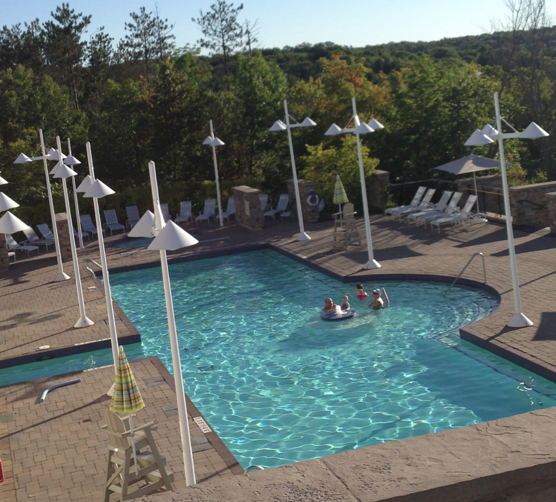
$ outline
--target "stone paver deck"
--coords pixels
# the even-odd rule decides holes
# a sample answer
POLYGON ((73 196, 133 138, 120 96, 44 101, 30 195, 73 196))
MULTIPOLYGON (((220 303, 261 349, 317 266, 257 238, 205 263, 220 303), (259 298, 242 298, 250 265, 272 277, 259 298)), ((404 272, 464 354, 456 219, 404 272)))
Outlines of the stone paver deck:
MULTIPOLYGON (((552 297, 556 284, 556 239, 545 231, 515 233, 523 311, 535 323, 535 327, 513 330, 504 326, 513 314, 510 270, 504 227, 490 224, 464 228, 450 228, 439 234, 420 228, 413 228, 375 215, 372 220, 375 257, 383 265, 380 270, 362 271, 367 255, 364 243, 345 252, 332 251, 331 222, 305 225, 312 241, 297 242, 294 238, 297 229, 295 222, 272 223, 260 232, 251 232, 238 226, 189 228, 202 242, 197 246, 169 254, 170 261, 187 260, 269 246, 347 282, 361 280, 380 282, 389 278, 455 277, 474 252, 482 252, 486 259, 488 279, 501 294, 502 303, 494 314, 465 329, 462 334, 492 350, 512 356, 515 361, 556 380, 556 317, 552 297)), ((82 272, 88 314, 96 323, 94 327, 78 330, 71 328, 79 316, 74 282, 50 283, 56 268, 51 254, 16 263, 0 280, 0 363, 37 354, 38 347, 48 343, 53 351, 109 337, 102 290, 88 272, 82 272)), ((18 403, 28 406, 16 421, 0 425, 0 454, 16 479, 18 500, 23 500, 40 486, 39 478, 46 486, 54 457, 74 471, 76 479, 90 487, 91 480, 83 471, 93 464, 99 477, 104 469, 104 458, 80 465, 72 458, 63 459, 58 451, 46 453, 50 442, 33 434, 42 427, 53 427, 51 434, 55 441, 65 441, 74 428, 90 435, 91 456, 105 442, 94 435, 106 403, 97 402, 111 377, 111 368, 84 373, 86 379, 106 373, 95 394, 76 397, 76 402, 66 399, 61 409, 56 411, 33 404, 46 382, 41 380, 0 389, 0 413, 12 413, 18 403), (59 413, 59 419, 44 421, 44 413, 59 413), (80 423, 92 414, 96 413, 96 420, 80 423), (18 457, 26 454, 26 465, 18 457)), ((108 258, 111 271, 146 266, 157 266, 158 252, 108 247, 108 258)), ((181 453, 177 444, 177 427, 159 430, 160 448, 173 465, 179 465, 181 453)), ((483 281, 481 264, 476 260, 463 276, 479 283, 483 281)), ((117 314, 122 319, 118 324, 119 335, 137 335, 123 313, 117 314)), ((98 259, 98 249, 92 244, 79 254, 81 262, 88 258, 98 259)), ((75 493, 68 499, 67 492, 57 493, 54 487, 52 497, 64 497, 68 500, 93 500, 75 493)), ((436 455, 431 452, 428 471, 432 476, 442 463, 431 460, 436 455)), ((417 441, 424 449, 431 440, 425 436, 408 441, 417 441)), ((0 486, 0 499, 12 489, 9 483, 0 486)), ((360 470, 387 467, 355 463, 360 470)), ((158 397, 149 396, 157 403, 146 408, 158 414, 158 397)), ((478 453, 474 451, 462 456, 471 462, 478 453)), ((72 391, 66 388, 51 397, 61 397, 72 391)), ((139 379, 143 377, 144 370, 133 366, 139 379)), ((481 473, 466 474, 468 480, 479 478, 481 473)), ((513 417, 501 427, 513 428, 513 417)), ((448 434, 461 433, 465 444, 465 428, 448 434)), ((112 247, 120 238, 106 239, 112 247)), ((93 345, 77 346, 91 351, 93 345)), ((552 459, 551 455, 542 454, 543 459, 552 459)), ((223 469, 213 467, 212 474, 223 469)), ((133 365, 148 364, 137 360, 133 365)), ((486 457, 497 452, 485 451, 486 457)), ((260 500, 282 500, 267 497, 260 500)))

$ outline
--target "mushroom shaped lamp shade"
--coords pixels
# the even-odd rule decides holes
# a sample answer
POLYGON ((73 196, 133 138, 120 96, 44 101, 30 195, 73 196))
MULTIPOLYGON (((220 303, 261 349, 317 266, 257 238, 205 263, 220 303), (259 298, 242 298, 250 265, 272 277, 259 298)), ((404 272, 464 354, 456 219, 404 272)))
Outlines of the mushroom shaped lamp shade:
POLYGON ((301 123, 300 125, 303 127, 312 127, 318 125, 313 120, 308 117, 306 117, 301 123))
POLYGON ((23 153, 20 153, 19 155, 14 162, 14 164, 22 164, 32 162, 32 159, 27 156, 23 153))
POLYGON ((80 185, 76 188, 76 192, 81 193, 85 193, 90 186, 91 186, 92 182, 90 175, 87 175, 83 180, 80 185))
POLYGON ((537 123, 532 122, 519 136, 520 139, 533 139, 547 137, 550 135, 546 131, 536 124, 537 123))
MULTIPOLYGON (((52 148, 48 151, 49 160, 54 161, 59 161, 60 159, 60 155, 58 151, 52 148)), ((66 157, 62 152, 61 157, 62 160, 66 158, 66 157)))
POLYGON ((269 130, 271 132, 279 132, 283 131, 287 129, 286 125, 280 120, 278 120, 273 124, 269 130))
POLYGON ((329 128, 325 133, 325 136, 333 136, 337 135, 342 134, 342 129, 338 126, 336 124, 332 124, 329 128))
POLYGON ((384 125, 382 125, 379 121, 374 118, 372 118, 368 123, 369 127, 370 127, 374 130, 384 129, 384 125))
POLYGON ((354 133, 357 134, 365 134, 374 132, 374 129, 372 128, 367 124, 363 122, 362 121, 360 125, 359 126, 355 128, 354 133))
POLYGON ((203 142, 202 144, 205 145, 210 145, 212 143, 213 139, 211 136, 207 136, 207 137, 203 142))
POLYGON ((57 166, 59 167, 54 175, 54 178, 59 179, 67 178, 78 175, 78 174, 69 167, 60 162, 58 162, 57 166))
POLYGON ((58 161, 50 171, 49 174, 55 176, 57 173, 59 169, 63 164, 62 163, 58 161))
POLYGON ((109 187, 98 179, 85 191, 84 196, 86 198, 101 198, 105 196, 114 194, 115 192, 109 187))
POLYGON ((464 144, 464 146, 480 146, 492 143, 494 143, 494 140, 487 136, 481 131, 477 128, 464 144))
POLYGON ((10 234, 29 229, 29 226, 22 221, 16 217, 8 210, 0 219, 0 233, 5 234, 10 234))
POLYGON ((154 214, 150 211, 146 211, 145 213, 138 222, 128 234, 128 237, 137 238, 154 237, 153 230, 155 223, 155 219, 154 214))
POLYGON ((0 185, 8 184, 8 183, 5 179, 0 176, 0 185))
POLYGON ((226 144, 218 138, 213 138, 215 139, 211 141, 210 146, 216 147, 220 146, 224 146, 226 144))
POLYGON ((485 125, 481 131, 483 134, 492 139, 496 138, 498 134, 498 130, 493 127, 492 125, 488 124, 486 125, 485 125))
POLYGON ((66 165, 70 166, 77 165, 81 164, 81 163, 77 158, 72 155, 70 155, 63 159, 63 163, 66 165))
POLYGON ((15 208, 19 207, 19 204, 1 192, 0 193, 0 211, 4 211, 15 208))
POLYGON ((158 234, 148 247, 149 250, 174 250, 194 245, 200 242, 172 221, 169 221, 166 225, 158 234))

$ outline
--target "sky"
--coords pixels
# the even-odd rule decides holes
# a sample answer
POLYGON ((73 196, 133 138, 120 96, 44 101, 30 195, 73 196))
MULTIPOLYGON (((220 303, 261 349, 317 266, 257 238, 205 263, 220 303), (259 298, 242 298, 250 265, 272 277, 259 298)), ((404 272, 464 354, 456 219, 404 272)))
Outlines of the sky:
MULTIPOLYGON (((501 20, 508 14, 503 0, 352 0, 348 2, 340 0, 246 0, 239 21, 257 21, 260 27, 259 46, 263 48, 294 46, 306 42, 312 44, 329 41, 337 44, 358 47, 404 41, 429 41, 468 35, 476 35, 491 31, 493 21, 501 20)), ((116 41, 125 36, 124 24, 130 20, 129 13, 136 12, 143 6, 149 11, 153 11, 157 2, 160 16, 175 24, 174 32, 177 46, 194 45, 202 35, 191 17, 199 17, 199 11, 207 12, 214 1, 190 0, 69 0, 70 6, 77 12, 93 15, 87 37, 102 26, 116 41)), ((36 18, 45 22, 62 0, 0 0, 0 25, 11 26, 19 22, 30 21, 36 18)), ((242 2, 234 1, 235 7, 242 2)))

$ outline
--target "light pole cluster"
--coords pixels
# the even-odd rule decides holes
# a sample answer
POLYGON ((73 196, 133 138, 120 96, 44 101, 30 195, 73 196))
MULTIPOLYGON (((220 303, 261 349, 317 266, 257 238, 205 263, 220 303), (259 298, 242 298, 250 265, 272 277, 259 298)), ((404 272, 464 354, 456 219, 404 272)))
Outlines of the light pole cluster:
POLYGON ((477 129, 469 138, 466 142, 464 146, 480 146, 493 143, 498 140, 500 159, 506 223, 507 236, 511 267, 512 286, 514 295, 514 302, 515 312, 507 325, 511 327, 519 328, 533 325, 533 323, 522 311, 516 258, 507 178, 503 141, 506 139, 535 139, 549 136, 547 132, 533 122, 523 131, 519 132, 512 126, 501 116, 498 93, 494 92, 494 99, 496 123, 496 129, 488 124, 481 130, 477 129), (502 128, 502 121, 514 132, 507 133, 503 133, 502 128))
POLYGON ((218 163, 217 165, 216 147, 223 146, 226 144, 215 136, 213 130, 213 125, 212 120, 209 121, 210 129, 210 135, 203 141, 203 145, 208 145, 212 147, 213 159, 215 174, 216 185, 217 193, 217 199, 218 205, 220 226, 223 227, 223 219, 222 212, 221 195, 219 182, 218 163))

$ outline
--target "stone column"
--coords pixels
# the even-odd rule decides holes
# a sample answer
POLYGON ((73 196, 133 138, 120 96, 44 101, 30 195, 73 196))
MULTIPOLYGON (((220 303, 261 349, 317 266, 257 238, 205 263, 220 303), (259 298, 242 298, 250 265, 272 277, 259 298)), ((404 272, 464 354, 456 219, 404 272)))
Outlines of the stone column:
POLYGON ((261 230, 263 227, 263 214, 260 199, 260 190, 245 186, 233 187, 235 207, 237 209, 235 214, 237 223, 242 226, 251 230, 261 230))
MULTIPOLYGON (((56 221, 58 232, 59 241, 62 260, 64 262, 73 261, 73 258, 71 250, 71 245, 69 229, 67 215, 64 211, 64 213, 56 213, 56 221)), ((71 234, 71 238, 73 238, 73 228, 71 234)))
MULTIPOLYGON (((300 199, 303 218, 303 221, 311 223, 317 222, 319 217, 318 206, 312 206, 306 201, 312 191, 317 192, 317 183, 312 181, 307 181, 302 179, 298 179, 298 184, 300 195, 300 199)), ((292 179, 286 181, 290 200, 290 207, 292 218, 297 219, 297 207, 295 193, 295 187, 292 179)))
POLYGON ((556 234, 556 192, 545 193, 545 200, 548 206, 550 225, 550 229, 551 233, 556 234))
POLYGON ((5 234, 0 234, 0 272, 9 270, 9 259, 8 250, 6 246, 6 243, 5 234))

